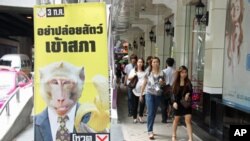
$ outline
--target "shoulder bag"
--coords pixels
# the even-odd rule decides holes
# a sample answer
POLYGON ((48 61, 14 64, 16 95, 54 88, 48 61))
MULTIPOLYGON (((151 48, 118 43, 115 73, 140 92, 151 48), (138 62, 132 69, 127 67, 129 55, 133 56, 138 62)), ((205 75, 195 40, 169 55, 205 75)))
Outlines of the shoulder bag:
MULTIPOLYGON (((181 97, 183 98, 181 99, 180 102, 184 108, 188 108, 191 107, 191 101, 192 89, 192 85, 189 85, 188 87, 188 91, 190 94, 189 98, 187 99, 189 100, 185 100, 185 95, 181 97)), ((186 93, 186 90, 184 90, 184 93, 186 93)))
POLYGON ((133 88, 131 89, 135 88, 138 81, 138 76, 136 74, 130 82, 129 81, 128 87, 133 88))

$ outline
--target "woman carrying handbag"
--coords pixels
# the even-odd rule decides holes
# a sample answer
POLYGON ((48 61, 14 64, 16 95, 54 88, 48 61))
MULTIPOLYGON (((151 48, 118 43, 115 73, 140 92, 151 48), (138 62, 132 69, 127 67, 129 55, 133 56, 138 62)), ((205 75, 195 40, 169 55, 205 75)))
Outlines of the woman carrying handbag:
POLYGON ((174 117, 173 126, 172 141, 176 141, 176 133, 178 124, 181 116, 184 116, 185 118, 185 122, 187 127, 188 137, 189 137, 188 141, 192 141, 193 140, 192 135, 191 115, 192 111, 191 103, 192 87, 191 81, 189 80, 188 75, 188 71, 187 67, 183 66, 181 66, 177 72, 176 71, 177 75, 176 78, 173 84, 173 99, 174 117))
POLYGON ((140 124, 141 123, 144 123, 143 118, 143 114, 145 106, 145 97, 144 92, 142 96, 141 93, 141 89, 144 79, 145 75, 144 66, 144 62, 143 58, 139 58, 135 67, 130 73, 128 79, 132 80, 133 78, 134 80, 136 76, 138 80, 136 84, 132 91, 133 93, 132 97, 134 105, 133 106, 133 122, 136 123, 137 123, 139 119, 140 124), (138 107, 138 102, 139 104, 139 117, 137 121, 138 107))

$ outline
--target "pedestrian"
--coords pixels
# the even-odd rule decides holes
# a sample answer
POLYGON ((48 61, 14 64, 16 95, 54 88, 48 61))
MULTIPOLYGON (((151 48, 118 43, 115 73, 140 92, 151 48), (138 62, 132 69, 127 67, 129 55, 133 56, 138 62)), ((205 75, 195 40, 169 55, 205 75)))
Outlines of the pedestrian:
POLYGON ((125 74, 125 78, 124 85, 127 86, 128 102, 128 116, 131 117, 133 112, 132 113, 133 109, 133 107, 134 103, 133 105, 132 94, 132 88, 128 87, 128 85, 130 81, 129 79, 128 81, 128 76, 130 72, 136 65, 137 60, 137 56, 135 54, 131 54, 133 55, 130 55, 130 63, 125 66, 125 70, 124 71, 126 75, 125 74))
MULTIPOLYGON (((125 76, 126 76, 125 69, 126 63, 124 61, 121 65, 122 78, 120 79, 122 79, 122 83, 125 84, 125 76)), ((127 85, 125 85, 125 86, 126 86, 127 85)))
POLYGON ((160 70, 160 59, 157 57, 153 57, 151 62, 149 71, 147 72, 146 73, 143 84, 142 88, 141 95, 143 95, 145 89, 145 97, 147 108, 148 113, 147 120, 147 129, 149 137, 149 139, 154 139, 154 135, 153 130, 154 122, 158 106, 159 106, 161 97, 161 92, 162 94, 160 87, 163 83, 166 83, 161 79, 159 79, 164 77, 164 75, 163 71, 160 70))
POLYGON ((116 77, 116 82, 118 86, 119 88, 120 86, 120 85, 122 74, 122 70, 121 65, 122 64, 118 63, 116 65, 116 73, 115 71, 116 77))
POLYGON ((181 66, 177 72, 176 74, 177 74, 176 78, 173 84, 173 101, 174 115, 173 128, 172 137, 172 141, 176 141, 176 133, 178 124, 181 116, 184 116, 186 125, 187 127, 187 131, 189 139, 188 141, 192 141, 192 132, 191 117, 192 109, 191 105, 192 85, 190 80, 188 77, 188 71, 187 67, 183 66, 181 66))
POLYGON ((148 72, 149 71, 152 58, 152 56, 148 56, 146 60, 146 68, 145 66, 146 70, 144 71, 148 72))
POLYGON ((173 67, 174 63, 175 62, 173 58, 167 58, 166 62, 167 66, 167 68, 163 69, 163 71, 165 75, 166 81, 165 79, 166 85, 166 89, 164 90, 168 91, 162 94, 161 103, 162 120, 162 123, 167 123, 167 120, 169 116, 168 114, 168 112, 169 114, 168 109, 171 110, 167 107, 169 107, 169 104, 171 100, 172 90, 172 85, 174 80, 175 70, 173 67))
POLYGON ((141 96, 141 91, 142 85, 144 81, 145 74, 144 65, 144 60, 143 58, 139 58, 137 61, 137 64, 134 69, 131 70, 129 75, 128 80, 132 80, 133 78, 137 76, 138 77, 138 81, 135 88, 132 90, 133 94, 132 97, 134 105, 133 108, 133 122, 136 123, 137 123, 139 119, 140 124, 141 123, 144 123, 143 116, 143 114, 145 106, 145 98, 144 91, 141 96), (138 107, 138 102, 139 104, 139 117, 137 121, 138 107))

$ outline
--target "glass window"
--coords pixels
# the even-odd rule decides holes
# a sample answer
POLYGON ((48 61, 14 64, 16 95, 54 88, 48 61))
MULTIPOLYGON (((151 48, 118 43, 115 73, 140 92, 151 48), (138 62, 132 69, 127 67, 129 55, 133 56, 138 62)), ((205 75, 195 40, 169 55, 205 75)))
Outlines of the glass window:
POLYGON ((26 67, 26 63, 25 60, 22 60, 21 63, 21 67, 26 67))
POLYGON ((15 82, 15 73, 4 71, 0 71, 0 79, 1 77, 0 82, 0 88, 7 86, 13 86, 15 82))
POLYGON ((23 83, 27 83, 28 81, 27 77, 24 75, 20 73, 19 75, 18 73, 18 83, 23 82, 23 83))
MULTIPOLYGON (((192 41, 195 43, 193 49, 193 55, 191 65, 192 63, 192 76, 193 92, 192 99, 193 103, 192 105, 193 109, 197 110, 201 112, 202 112, 203 108, 203 86, 204 70, 204 66, 205 48, 205 33, 203 32, 198 32, 194 33, 194 34, 196 38, 192 41)), ((196 25, 197 31, 205 31, 205 26, 201 25, 196 25)))

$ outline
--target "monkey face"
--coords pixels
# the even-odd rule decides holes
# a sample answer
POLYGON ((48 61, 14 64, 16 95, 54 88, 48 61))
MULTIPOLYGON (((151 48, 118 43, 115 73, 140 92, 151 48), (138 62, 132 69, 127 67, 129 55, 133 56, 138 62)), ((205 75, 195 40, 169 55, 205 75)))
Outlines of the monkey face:
POLYGON ((40 91, 41 89, 41 94, 43 97, 48 106, 54 108, 56 113, 59 115, 65 115, 77 102, 82 93, 85 78, 84 69, 83 67, 77 67, 69 63, 65 62, 57 62, 50 64, 40 70, 40 80, 41 84, 40 91))
POLYGON ((71 108, 76 102, 77 98, 75 94, 73 93, 76 93, 75 87, 76 89, 76 84, 74 81, 67 78, 54 78, 50 80, 48 84, 50 88, 51 97, 50 106, 53 107, 58 115, 63 115, 67 113, 71 108))

